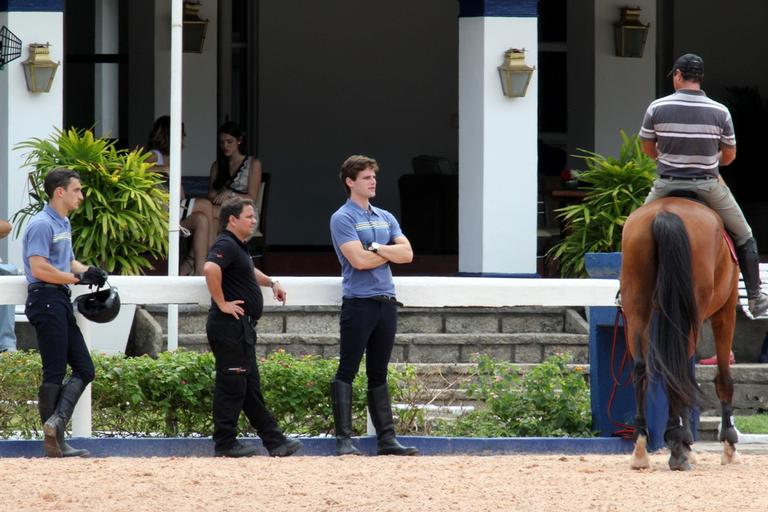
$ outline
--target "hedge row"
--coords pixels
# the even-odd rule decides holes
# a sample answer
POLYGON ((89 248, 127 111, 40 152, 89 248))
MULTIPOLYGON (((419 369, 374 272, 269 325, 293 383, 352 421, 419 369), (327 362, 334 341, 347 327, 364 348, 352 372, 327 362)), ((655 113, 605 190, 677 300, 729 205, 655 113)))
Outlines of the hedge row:
MULTIPOLYGON (((430 392, 411 366, 390 372, 390 392, 394 402, 408 406, 397 411, 397 432, 411 434, 481 436, 590 436, 589 390, 580 370, 568 368, 566 356, 554 356, 523 375, 512 365, 480 356, 468 393, 480 406, 454 421, 431 421, 417 404, 430 401, 430 392)), ((211 408, 215 369, 213 354, 179 350, 175 352, 162 352, 158 358, 93 355, 97 375, 92 387, 92 422, 95 435, 134 436, 210 436, 212 432, 211 408)), ((328 390, 338 362, 313 356, 294 356, 281 352, 274 352, 259 362, 263 394, 281 427, 289 434, 318 435, 331 433, 334 425, 328 390)), ((0 353, 0 437, 39 438, 41 434, 36 399, 41 377, 41 362, 38 352, 0 353)), ((353 387, 353 419, 355 434, 363 434, 366 428, 366 381, 363 364, 353 387)), ((242 415, 240 421, 240 432, 256 434, 242 415)))
MULTIPOLYGON (((146 356, 134 358, 93 354, 97 374, 92 386, 93 431, 118 436, 141 436, 158 435, 167 436, 212 435, 211 411, 215 368, 213 354, 179 350, 175 352, 163 352, 156 360, 146 356)), ((276 351, 259 363, 263 392, 267 403, 286 432, 313 435, 328 433, 333 425, 328 386, 333 377, 337 362, 311 356, 295 357, 276 351)), ((39 437, 41 428, 36 406, 37 390, 41 381, 41 362, 38 352, 19 352, 0 355, 0 437, 20 436, 25 439, 39 437)), ((361 375, 354 383, 354 411, 355 427, 358 432, 365 431, 365 379, 361 375)), ((241 427, 244 432, 253 430, 242 415, 241 427)), ((393 378, 393 393, 397 393, 398 375, 393 378)))

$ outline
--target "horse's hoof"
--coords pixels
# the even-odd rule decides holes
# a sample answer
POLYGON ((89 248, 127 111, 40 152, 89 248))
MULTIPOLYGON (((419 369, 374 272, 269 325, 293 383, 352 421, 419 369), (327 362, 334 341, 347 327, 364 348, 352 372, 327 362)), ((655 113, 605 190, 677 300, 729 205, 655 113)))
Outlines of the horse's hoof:
POLYGON ((688 460, 679 461, 673 462, 670 458, 669 466, 670 470, 677 471, 688 471, 692 470, 692 467, 688 460))
POLYGON ((723 452, 721 456, 721 464, 724 465, 733 464, 737 464, 741 462, 741 458, 739 453, 737 451, 735 445, 725 441, 721 444, 723 444, 723 452))
POLYGON ((635 470, 646 469, 650 468, 650 462, 646 447, 647 445, 647 436, 640 434, 636 440, 630 463, 630 467, 635 470))

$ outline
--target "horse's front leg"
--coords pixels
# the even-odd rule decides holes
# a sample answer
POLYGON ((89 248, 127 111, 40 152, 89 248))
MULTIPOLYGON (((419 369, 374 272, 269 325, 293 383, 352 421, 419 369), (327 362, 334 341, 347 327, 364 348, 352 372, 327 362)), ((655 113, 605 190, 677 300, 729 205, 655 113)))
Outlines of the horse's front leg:
POLYGON ((721 464, 726 465, 740 462, 740 457, 736 449, 736 443, 738 443, 738 432, 733 423, 733 409, 730 403, 721 402, 721 423, 720 427, 719 440, 723 445, 723 452, 721 456, 721 464))
POLYGON ((684 408, 680 417, 676 413, 670 409, 669 416, 664 436, 665 441, 670 450, 669 466, 671 470, 687 471, 692 469, 689 459, 691 452, 691 446, 693 442, 693 435, 690 428, 690 409, 684 408))
POLYGON ((714 381, 717 395, 721 405, 721 422, 719 440, 723 445, 723 452, 721 458, 721 464, 729 464, 739 462, 739 456, 736 450, 736 444, 738 440, 738 433, 733 423, 733 410, 732 406, 733 400, 734 386, 729 363, 729 354, 731 349, 734 331, 735 319, 735 307, 730 303, 712 318, 711 323, 716 343, 717 364, 718 368, 714 381))
POLYGON ((636 358, 634 362, 634 369, 633 374, 635 390, 636 408, 636 412, 634 438, 634 448, 631 459, 631 469, 646 469, 650 467, 650 462, 647 449, 649 435, 645 410, 645 405, 647 386, 648 383, 646 365, 643 359, 636 358))

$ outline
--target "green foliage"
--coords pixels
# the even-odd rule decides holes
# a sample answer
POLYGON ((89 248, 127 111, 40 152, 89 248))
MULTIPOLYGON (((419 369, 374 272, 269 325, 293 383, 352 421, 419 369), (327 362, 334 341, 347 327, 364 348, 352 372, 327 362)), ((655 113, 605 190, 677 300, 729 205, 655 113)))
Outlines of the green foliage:
POLYGON ((162 352, 156 360, 146 356, 127 359, 121 356, 94 356, 97 377, 93 383, 92 402, 94 429, 124 435, 141 435, 160 434, 164 436, 175 436, 202 433, 209 435, 212 430, 212 388, 215 375, 215 365, 212 353, 178 352, 162 352))
MULTIPOLYGON (((212 396, 215 377, 215 365, 212 353, 180 351, 161 353, 158 358, 93 355, 96 373, 92 388, 93 430, 120 436, 191 436, 212 434, 212 396)), ((283 429, 294 434, 320 435, 332 432, 333 420, 330 402, 330 386, 338 361, 309 356, 295 357, 278 350, 259 362, 259 366, 263 392, 266 402, 283 429)), ((40 437, 40 422, 36 406, 37 391, 41 380, 41 364, 38 352, 18 352, 0 354, 0 438, 17 434, 24 438, 40 437)), ((366 380, 363 372, 353 383, 353 408, 354 430, 358 435, 366 432, 366 380)), ((394 372, 390 380, 393 399, 398 401, 401 396, 400 372, 394 372)), ((241 432, 256 432, 242 415, 240 421, 241 432)))
MULTIPOLYGON (((260 362, 260 370, 262 377, 263 393, 266 401, 282 428, 289 432, 304 434, 328 434, 334 425, 331 407, 329 386, 334 377, 338 362, 313 356, 296 357, 281 351, 272 353, 260 362)), ((365 421, 365 395, 364 384, 358 378, 354 387, 354 407, 357 424, 361 422, 361 409, 363 426, 365 421)), ((246 428, 247 424, 243 423, 241 427, 246 428)))
POLYGON ((556 355, 549 358, 543 363, 522 374, 509 363, 499 362, 481 354, 478 358, 475 377, 477 383, 470 386, 469 395, 482 403, 473 411, 463 415, 454 422, 442 422, 435 427, 434 434, 476 437, 520 437, 559 436, 592 437, 589 388, 579 367, 570 370, 567 364, 569 360, 568 355, 556 355))
POLYGON ((145 162, 149 154, 139 150, 128 151, 116 149, 113 141, 94 137, 91 131, 72 128, 66 131, 57 129, 52 136, 45 140, 36 138, 20 143, 15 149, 27 150, 24 167, 29 167, 29 188, 30 204, 13 215, 18 236, 26 220, 43 209, 48 200, 43 188, 44 177, 54 168, 63 167, 77 171, 82 177, 84 201, 80 208, 70 215, 73 235, 73 250, 80 261, 100 266, 111 273, 115 271, 128 275, 135 275, 151 267, 148 257, 163 258, 167 256, 168 238, 168 195, 164 188, 162 175, 152 171, 153 164, 145 162))
POLYGON ((37 400, 37 392, 42 380, 42 365, 39 355, 20 351, 11 353, 0 353, 0 438, 8 437, 11 433, 18 432, 23 438, 38 437, 42 435, 42 427, 36 405, 32 400, 37 400))
MULTIPOLYGON (((556 356, 521 376, 510 365, 480 356, 475 374, 477 382, 468 392, 484 405, 454 422, 432 424, 421 407, 426 388, 411 365, 391 369, 389 381, 392 400, 407 407, 394 409, 398 433, 470 436, 591 436, 589 392, 581 371, 567 368, 566 356, 556 356)), ((211 353, 179 351, 161 353, 157 359, 94 355, 96 377, 92 389, 92 429, 99 435, 132 436, 210 436, 212 432, 212 396, 215 377, 215 363, 211 353)), ((259 362, 263 395, 279 424, 287 433, 310 435, 331 434, 333 427, 329 388, 339 361, 310 356, 294 356, 278 350, 259 362)), ((41 376, 41 364, 38 352, 0 353, 0 437, 38 438, 42 435, 36 402, 41 376)), ((356 436, 366 433, 366 377, 361 373, 353 384, 353 426, 356 436)), ((239 426, 241 432, 256 434, 242 414, 239 426)))
POLYGON ((760 434, 768 434, 768 414, 763 413, 747 416, 736 416, 734 419, 736 427, 743 433, 760 434))
POLYGON ((620 252, 622 227, 630 213, 643 204, 655 178, 656 162, 642 152, 639 137, 628 137, 622 130, 621 135, 623 142, 618 159, 580 150, 583 154, 578 156, 585 161, 587 169, 578 174, 579 181, 587 184, 580 188, 587 193, 582 202, 560 208, 558 216, 566 225, 566 236, 547 253, 548 257, 559 261, 562 276, 585 277, 584 254, 588 252, 620 252))

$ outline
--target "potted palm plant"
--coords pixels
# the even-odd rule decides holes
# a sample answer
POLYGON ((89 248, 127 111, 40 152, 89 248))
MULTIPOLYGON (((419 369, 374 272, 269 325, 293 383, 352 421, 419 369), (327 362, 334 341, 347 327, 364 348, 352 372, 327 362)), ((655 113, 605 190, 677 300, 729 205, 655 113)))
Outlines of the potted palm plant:
MULTIPOLYGON (((616 264, 608 264, 599 256, 590 256, 594 253, 621 253, 621 231, 626 219, 632 211, 643 204, 655 177, 656 162, 641 151, 639 137, 630 137, 621 131, 622 143, 618 159, 583 150, 577 156, 584 160, 587 169, 578 173, 579 182, 584 184, 579 188, 587 193, 581 202, 558 209, 558 216, 565 225, 565 236, 547 253, 547 257, 559 262, 562 277, 586 277, 585 259, 597 261, 599 275, 592 277, 608 277, 600 268, 616 264)), ((620 256, 615 256, 610 259, 620 261, 620 256)))
MULTIPOLYGON (((44 177, 54 168, 63 167, 77 171, 81 175, 84 200, 82 206, 70 215, 74 252, 79 261, 106 269, 111 274, 137 275, 151 268, 151 259, 163 259, 167 256, 168 242, 168 195, 163 185, 163 176, 151 170, 153 164, 146 161, 149 154, 139 149, 129 151, 116 149, 114 141, 93 136, 92 131, 73 128, 65 131, 57 129, 48 139, 34 138, 21 143, 15 148, 27 151, 24 166, 28 168, 29 204, 13 215, 16 237, 20 234, 27 219, 43 209, 48 200, 43 188, 44 177)), ((91 329, 95 348, 110 352, 124 351, 136 305, 125 305, 116 320, 107 324, 94 324, 91 329)))
POLYGON ((30 204, 13 215, 18 235, 27 219, 43 209, 48 200, 43 189, 43 182, 48 172, 56 167, 65 167, 76 171, 82 176, 84 201, 82 207, 70 215, 73 237, 73 249, 78 258, 84 262, 97 265, 112 273, 135 275, 152 267, 149 258, 166 258, 168 245, 168 195, 163 186, 163 176, 150 170, 154 164, 145 162, 149 154, 138 149, 130 151, 116 149, 114 141, 95 137, 91 131, 72 128, 66 131, 57 130, 47 139, 34 138, 21 143, 15 148, 27 151, 24 166, 30 169, 28 177, 30 204))

